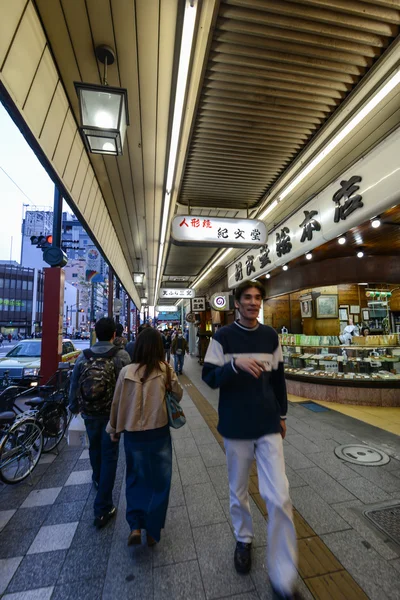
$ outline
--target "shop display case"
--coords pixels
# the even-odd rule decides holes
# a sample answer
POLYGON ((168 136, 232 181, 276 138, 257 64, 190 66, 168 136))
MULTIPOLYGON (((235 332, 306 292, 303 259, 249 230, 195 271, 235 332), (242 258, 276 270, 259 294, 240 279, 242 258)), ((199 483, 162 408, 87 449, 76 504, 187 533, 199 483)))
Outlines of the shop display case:
POLYGON ((326 338, 315 336, 292 336, 286 334, 281 336, 282 347, 285 366, 285 373, 287 378, 310 383, 320 383, 327 385, 358 387, 400 388, 400 347, 398 335, 374 336, 369 336, 365 338, 353 338, 360 343, 351 345, 329 344, 309 344, 310 338, 315 338, 319 341, 327 341, 326 338), (288 343, 296 340, 292 338, 299 338, 297 341, 302 343, 288 343), (375 342, 372 346, 370 340, 375 342))

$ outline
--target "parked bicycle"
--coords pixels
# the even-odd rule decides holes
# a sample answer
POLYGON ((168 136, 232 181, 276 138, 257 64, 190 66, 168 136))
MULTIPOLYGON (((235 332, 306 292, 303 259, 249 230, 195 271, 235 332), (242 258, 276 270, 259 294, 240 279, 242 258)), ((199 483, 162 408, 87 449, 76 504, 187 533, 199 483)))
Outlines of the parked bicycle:
POLYGON ((10 386, 0 394, 0 408, 6 412, 0 413, 0 478, 6 483, 17 483, 27 477, 35 467, 40 457, 41 452, 49 452, 55 449, 63 438, 71 418, 68 408, 69 381, 71 372, 67 365, 57 371, 54 377, 50 380, 50 384, 39 386, 34 390, 38 397, 28 398, 32 396, 32 388, 25 389, 20 386, 10 386), (40 433, 40 442, 36 441, 38 429, 40 433), (31 407, 27 410, 21 408, 21 404, 31 407), (21 427, 25 432, 25 437, 20 435, 21 427))

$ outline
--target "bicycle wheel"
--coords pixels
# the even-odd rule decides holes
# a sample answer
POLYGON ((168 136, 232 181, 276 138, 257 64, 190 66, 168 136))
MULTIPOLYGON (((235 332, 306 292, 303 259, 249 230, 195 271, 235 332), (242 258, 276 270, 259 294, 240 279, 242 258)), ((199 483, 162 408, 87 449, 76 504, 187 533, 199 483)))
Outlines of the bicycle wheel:
POLYGON ((43 438, 44 436, 43 452, 47 453, 55 449, 61 441, 68 426, 69 421, 67 412, 65 408, 62 404, 53 401, 46 404, 41 411, 41 415, 43 426, 43 438))
POLYGON ((14 423, 3 437, 0 443, 0 479, 7 484, 15 484, 20 482, 26 478, 30 474, 37 464, 41 456, 43 445, 43 438, 41 428, 34 419, 29 418, 25 418, 14 423))

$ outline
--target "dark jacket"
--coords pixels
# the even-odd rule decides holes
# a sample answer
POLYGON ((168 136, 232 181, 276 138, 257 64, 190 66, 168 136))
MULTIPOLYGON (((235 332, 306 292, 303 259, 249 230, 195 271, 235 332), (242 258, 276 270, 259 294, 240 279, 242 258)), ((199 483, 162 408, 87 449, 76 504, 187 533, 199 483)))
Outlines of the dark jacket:
MULTIPOLYGON (((83 353, 81 353, 75 363, 71 379, 69 395, 69 407, 72 413, 77 414, 79 410, 78 387, 83 365, 86 360, 83 353)), ((128 353, 121 348, 115 355, 113 359, 115 369, 116 381, 122 368, 127 365, 130 364, 131 360, 128 353)), ((115 346, 110 342, 98 341, 90 349, 96 354, 104 354, 115 346)))
POLYGON ((185 354, 186 351, 187 353, 189 349, 188 344, 186 340, 183 336, 180 338, 176 335, 172 341, 171 348, 171 352, 173 355, 176 354, 177 347, 182 349, 182 354, 185 354))

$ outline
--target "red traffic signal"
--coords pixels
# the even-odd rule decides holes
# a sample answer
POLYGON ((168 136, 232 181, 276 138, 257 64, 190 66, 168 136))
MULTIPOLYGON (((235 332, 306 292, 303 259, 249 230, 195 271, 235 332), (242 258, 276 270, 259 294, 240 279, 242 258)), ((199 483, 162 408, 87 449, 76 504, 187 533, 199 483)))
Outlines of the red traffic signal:
POLYGON ((35 247, 43 249, 46 248, 51 247, 53 238, 51 234, 46 236, 41 235, 39 236, 31 236, 30 239, 31 240, 31 244, 37 246, 35 247))

